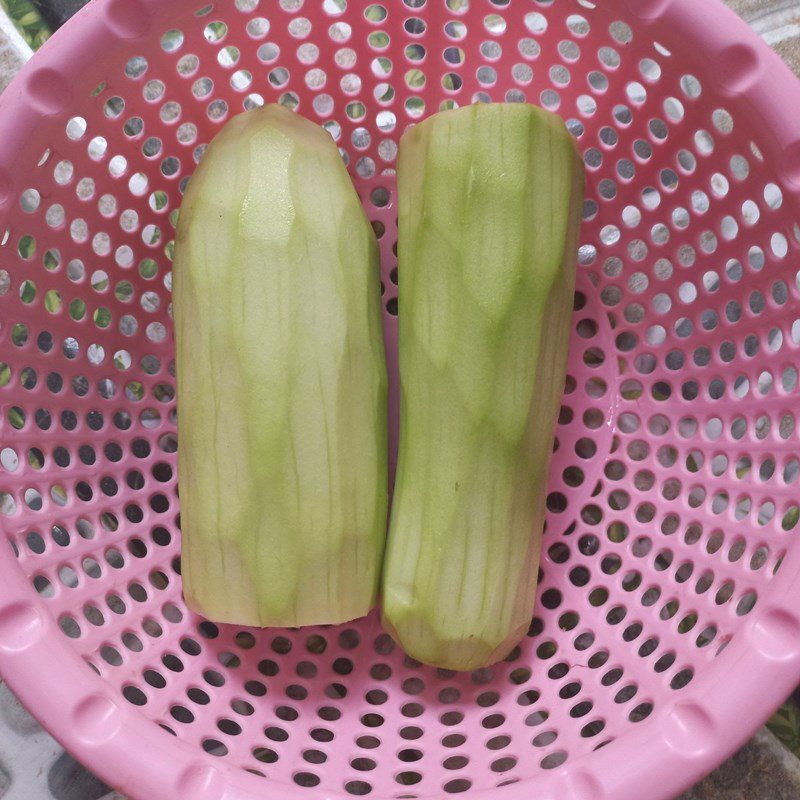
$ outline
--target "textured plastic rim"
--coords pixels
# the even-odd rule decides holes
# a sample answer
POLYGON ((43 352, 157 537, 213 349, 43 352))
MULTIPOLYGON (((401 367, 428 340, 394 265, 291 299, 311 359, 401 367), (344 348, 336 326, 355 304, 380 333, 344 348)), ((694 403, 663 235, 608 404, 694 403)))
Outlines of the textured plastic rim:
MULTIPOLYGON (((771 585, 769 605, 745 621, 723 660, 714 661, 666 710, 602 750, 567 763, 564 767, 503 789, 509 800, 528 798, 533 790, 539 800, 639 800, 643 792, 655 800, 666 800, 690 786, 744 743, 791 690, 800 672, 800 548, 793 547, 771 585)), ((110 784, 133 797, 151 800, 184 797, 194 800, 235 800, 297 797, 297 790, 264 782, 171 737, 117 697, 101 679, 90 675, 12 559, 0 559, 0 672, 23 702, 70 752, 110 784)), ((762 119, 766 148, 796 202, 800 197, 800 86, 779 58, 718 0, 627 0, 621 5, 644 26, 671 28, 694 45, 706 68, 704 75, 725 95, 743 98, 754 116, 762 119)), ((15 155, 23 149, 30 132, 42 118, 68 109, 72 98, 67 75, 90 65, 95 50, 109 36, 132 40, 146 37, 154 20, 168 15, 162 0, 95 0, 61 31, 28 65, 0 101, 0 217, 5 215, 23 187, 15 183, 15 155)), ((495 790, 472 793, 495 796, 495 790)))

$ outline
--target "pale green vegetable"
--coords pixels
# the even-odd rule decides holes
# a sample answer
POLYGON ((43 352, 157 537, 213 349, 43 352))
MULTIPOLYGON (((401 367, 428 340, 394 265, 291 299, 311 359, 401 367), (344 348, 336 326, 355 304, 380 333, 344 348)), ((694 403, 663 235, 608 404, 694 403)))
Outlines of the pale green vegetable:
POLYGON ((484 667, 507 656, 528 630, 534 605, 550 454, 565 376, 584 185, 583 164, 561 119, 529 105, 477 105, 436 115, 409 131, 401 140, 399 160, 399 334, 402 395, 399 461, 384 576, 383 622, 412 657, 438 667, 462 670, 484 667))
POLYGON ((180 214, 174 270, 180 451, 179 470, 183 540, 182 573, 187 603, 214 621, 263 626, 292 626, 342 622, 367 614, 375 603, 385 538, 387 511, 387 377, 381 318, 379 247, 333 140, 322 128, 276 105, 232 118, 213 142, 189 185, 180 214))

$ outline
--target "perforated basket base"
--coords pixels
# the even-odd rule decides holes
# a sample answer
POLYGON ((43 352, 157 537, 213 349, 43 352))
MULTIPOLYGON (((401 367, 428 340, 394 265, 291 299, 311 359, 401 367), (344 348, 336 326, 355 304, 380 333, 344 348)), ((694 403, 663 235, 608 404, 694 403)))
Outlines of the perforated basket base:
POLYGON ((754 731, 795 680, 800 664, 796 480, 799 472, 794 414, 799 337, 797 272, 800 94, 786 68, 713 0, 635 0, 597 4, 582 0, 393 0, 369 6, 350 0, 224 0, 200 10, 194 1, 97 0, 48 44, 0 102, 0 197, 5 234, 0 265, 1 520, 11 546, 0 554, 0 668, 9 683, 57 737, 108 782, 141 800, 322 796, 429 797, 463 793, 574 800, 668 798, 712 767, 754 731), (325 125, 341 147, 381 242, 391 367, 395 373, 396 303, 394 165, 398 138, 407 125, 438 109, 475 100, 532 101, 562 113, 585 155, 588 178, 570 373, 559 425, 538 609, 524 644, 501 666, 467 675, 436 671, 405 658, 372 618, 340 628, 258 631, 216 626, 189 613, 181 600, 170 278, 175 217, 186 182, 213 134, 230 115, 263 102, 281 101, 325 125))

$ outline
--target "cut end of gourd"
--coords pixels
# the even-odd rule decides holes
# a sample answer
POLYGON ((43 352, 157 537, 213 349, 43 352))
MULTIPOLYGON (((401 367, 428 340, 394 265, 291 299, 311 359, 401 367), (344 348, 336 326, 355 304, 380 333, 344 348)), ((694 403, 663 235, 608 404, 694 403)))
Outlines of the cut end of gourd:
POLYGON ((382 624, 384 628, 408 655, 424 664, 442 669, 457 671, 470 671, 487 667, 504 660, 514 650, 530 626, 524 625, 508 634, 498 630, 496 636, 486 633, 482 635, 463 625, 463 621, 438 622, 409 607, 385 604, 382 613, 382 624))
POLYGON ((183 584, 184 598, 189 609, 217 623, 266 628, 272 627, 293 628, 316 625, 333 625, 346 623, 367 616, 375 606, 377 595, 374 579, 365 580, 357 571, 347 569, 353 565, 353 541, 347 541, 339 551, 325 554, 323 558, 300 567, 302 578, 289 584, 290 588, 277 591, 267 572, 256 570, 252 564, 246 565, 240 548, 235 542, 226 541, 222 549, 217 545, 211 545, 217 556, 208 559, 202 547, 188 548, 183 584))

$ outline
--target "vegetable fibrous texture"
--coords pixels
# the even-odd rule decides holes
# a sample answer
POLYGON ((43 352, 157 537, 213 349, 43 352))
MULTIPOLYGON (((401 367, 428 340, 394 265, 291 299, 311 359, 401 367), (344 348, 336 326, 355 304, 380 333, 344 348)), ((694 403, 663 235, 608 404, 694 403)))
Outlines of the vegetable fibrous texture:
POLYGON ((291 626, 343 622, 369 613, 376 600, 387 527, 387 375, 381 317, 380 249, 333 139, 322 128, 279 106, 269 106, 233 118, 215 138, 190 183, 180 213, 174 272, 179 421, 179 476, 183 541, 182 572, 186 599, 190 607, 216 621, 259 626, 291 626))
POLYGON ((482 667, 506 657, 527 632, 534 607, 550 457, 564 383, 571 325, 584 180, 582 162, 561 118, 529 105, 481 104, 435 115, 404 134, 399 150, 399 335, 401 386, 401 415, 399 457, 384 578, 383 617, 385 625, 413 658, 443 668, 464 670, 482 667))

